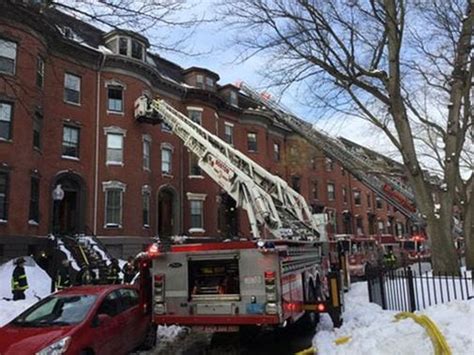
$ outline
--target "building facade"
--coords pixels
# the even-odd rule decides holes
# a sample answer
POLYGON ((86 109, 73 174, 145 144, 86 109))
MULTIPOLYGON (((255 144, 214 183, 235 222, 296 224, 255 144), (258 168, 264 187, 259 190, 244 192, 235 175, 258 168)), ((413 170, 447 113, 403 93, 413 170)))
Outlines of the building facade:
POLYGON ((51 8, 44 9, 2 2, 0 6, 0 260, 37 252, 49 233, 98 235, 114 255, 123 256, 139 251, 155 235, 174 235, 230 237, 251 237, 247 216, 224 191, 200 170, 196 160, 165 124, 153 125, 134 120, 134 101, 141 95, 159 96, 212 133, 216 134, 271 172, 283 178, 306 198, 314 211, 329 213, 329 233, 366 234, 389 233, 403 235, 407 229, 405 218, 334 162, 286 127, 276 122, 268 112, 262 111, 233 85, 220 85, 218 74, 201 67, 183 68, 149 51, 150 44, 145 37, 131 31, 115 30, 107 33, 51 8))

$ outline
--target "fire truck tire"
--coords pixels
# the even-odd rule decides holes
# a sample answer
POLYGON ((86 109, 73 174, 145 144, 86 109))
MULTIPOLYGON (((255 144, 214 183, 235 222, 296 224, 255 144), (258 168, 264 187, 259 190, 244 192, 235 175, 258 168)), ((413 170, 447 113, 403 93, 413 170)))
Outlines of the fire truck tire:
POLYGON ((157 326, 154 324, 150 324, 148 327, 145 338, 143 342, 140 347, 141 350, 149 350, 155 347, 157 340, 157 326))

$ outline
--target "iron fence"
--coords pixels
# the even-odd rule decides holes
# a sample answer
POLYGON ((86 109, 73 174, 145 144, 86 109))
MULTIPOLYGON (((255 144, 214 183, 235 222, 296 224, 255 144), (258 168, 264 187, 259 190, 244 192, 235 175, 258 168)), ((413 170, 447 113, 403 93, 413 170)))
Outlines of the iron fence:
POLYGON ((466 300, 474 297, 474 288, 472 271, 464 271, 458 276, 447 275, 446 273, 434 273, 430 271, 417 273, 413 271, 411 267, 394 270, 386 270, 376 267, 368 267, 366 272, 370 302, 378 303, 383 309, 402 311, 412 311, 420 310, 432 305, 440 304, 456 300, 466 300))

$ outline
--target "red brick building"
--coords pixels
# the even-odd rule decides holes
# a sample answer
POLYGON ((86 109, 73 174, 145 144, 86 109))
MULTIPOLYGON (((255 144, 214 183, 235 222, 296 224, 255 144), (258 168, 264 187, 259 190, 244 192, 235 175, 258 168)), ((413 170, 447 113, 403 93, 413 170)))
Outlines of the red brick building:
POLYGON ((116 30, 107 33, 51 8, 40 12, 30 7, 1 2, 0 7, 0 260, 34 251, 51 232, 93 234, 99 236, 114 254, 125 255, 140 249, 155 235, 219 236, 223 238, 236 234, 249 237, 250 231, 245 211, 235 209, 235 203, 207 176, 200 171, 196 160, 166 127, 137 122, 133 116, 134 100, 143 94, 159 95, 211 132, 218 135, 270 171, 282 177, 305 196, 316 212, 329 212, 330 218, 329 233, 405 233, 405 219, 348 173, 293 133, 289 128, 276 123, 268 112, 261 111, 232 85, 220 85, 218 74, 199 67, 183 68, 149 51, 149 41, 138 33, 116 30))

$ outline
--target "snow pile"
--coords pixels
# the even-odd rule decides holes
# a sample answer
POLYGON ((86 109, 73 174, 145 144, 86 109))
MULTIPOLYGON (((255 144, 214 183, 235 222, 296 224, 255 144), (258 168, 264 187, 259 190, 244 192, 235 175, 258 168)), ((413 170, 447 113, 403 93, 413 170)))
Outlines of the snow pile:
POLYGON ((160 342, 172 342, 174 341, 176 337, 181 336, 184 330, 184 328, 179 326, 174 325, 168 326, 163 326, 159 325, 157 330, 158 336, 160 342))
MULTIPOLYGON (((410 319, 405 319, 394 323, 394 315, 399 312, 382 310, 380 306, 368 302, 367 283, 352 284, 352 289, 346 296, 346 307, 343 326, 338 329, 333 329, 331 320, 325 314, 321 319, 317 333, 313 340, 314 345, 320 354, 381 354, 385 355, 396 354, 433 354, 434 350, 431 341, 424 328, 410 319), (350 336, 351 340, 345 344, 337 345, 333 342, 339 337, 350 336)), ((430 307, 419 313, 425 314, 433 320, 445 337, 454 354, 471 354, 474 350, 474 341, 472 337, 474 333, 474 300, 468 301, 455 301, 447 304, 430 307)))
POLYGON ((11 299, 12 295, 11 290, 11 279, 15 266, 14 262, 16 259, 11 260, 4 264, 0 265, 0 280, 2 281, 0 284, 0 327, 4 325, 10 321, 31 305, 37 302, 39 298, 42 298, 50 294, 51 284, 51 279, 44 270, 37 265, 33 258, 29 257, 24 257, 25 261, 25 270, 27 277, 29 288, 25 294, 27 299, 19 301, 9 301, 4 299, 11 299))

